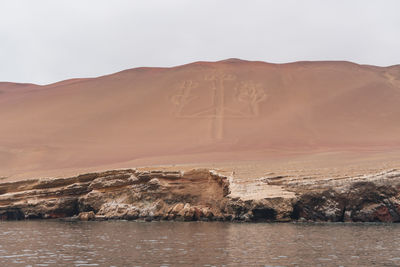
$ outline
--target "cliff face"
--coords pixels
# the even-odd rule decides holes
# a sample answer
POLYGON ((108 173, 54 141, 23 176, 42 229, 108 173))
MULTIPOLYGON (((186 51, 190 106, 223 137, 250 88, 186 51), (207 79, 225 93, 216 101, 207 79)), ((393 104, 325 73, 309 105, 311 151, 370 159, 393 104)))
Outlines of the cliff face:
POLYGON ((246 197, 234 182, 234 178, 221 175, 214 171, 205 169, 196 169, 184 172, 176 171, 142 171, 130 169, 80 175, 75 177, 56 179, 40 179, 0 184, 0 219, 5 220, 67 218, 87 220, 119 219, 136 220, 188 220, 261 221, 277 221, 282 222, 295 220, 326 221, 359 221, 400 222, 400 170, 391 170, 371 175, 314 183, 284 181, 284 177, 266 177, 256 180, 267 187, 279 187, 293 193, 282 197, 272 197, 267 194, 256 198, 246 197))
POLYGON ((93 212, 97 218, 123 219, 152 218, 174 219, 178 217, 189 219, 196 219, 217 217, 223 218, 222 212, 229 190, 227 178, 219 176, 206 170, 195 170, 184 173, 176 172, 162 172, 158 171, 142 172, 130 169, 97 173, 92 173, 70 178, 58 179, 31 180, 0 185, 0 215, 2 219, 62 218, 77 215, 82 212, 93 212))

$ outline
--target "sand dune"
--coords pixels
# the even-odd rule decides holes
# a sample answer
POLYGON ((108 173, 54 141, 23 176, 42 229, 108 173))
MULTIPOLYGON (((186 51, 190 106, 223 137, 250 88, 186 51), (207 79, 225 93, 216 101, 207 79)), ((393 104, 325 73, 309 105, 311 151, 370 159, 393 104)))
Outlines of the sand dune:
POLYGON ((314 153, 324 151, 344 151, 395 150, 400 148, 400 66, 384 67, 361 65, 348 62, 300 62, 284 64, 272 64, 231 59, 217 62, 199 62, 171 68, 138 68, 96 78, 69 80, 43 86, 28 84, 0 83, 0 177, 29 177, 37 175, 57 174, 110 167, 132 167, 136 164, 164 164, 213 162, 249 160, 262 160, 293 153, 314 153))

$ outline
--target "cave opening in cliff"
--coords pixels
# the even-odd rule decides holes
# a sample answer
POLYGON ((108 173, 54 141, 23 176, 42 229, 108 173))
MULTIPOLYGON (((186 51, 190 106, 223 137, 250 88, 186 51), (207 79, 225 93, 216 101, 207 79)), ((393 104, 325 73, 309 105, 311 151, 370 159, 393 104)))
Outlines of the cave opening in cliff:
POLYGON ((23 220, 25 217, 23 212, 19 209, 11 209, 13 210, 8 210, 6 211, 2 214, 0 214, 0 219, 3 220, 23 220))
POLYGON ((252 210, 253 214, 253 220, 256 221, 268 221, 275 220, 276 218, 277 213, 274 209, 268 208, 257 208, 252 210))

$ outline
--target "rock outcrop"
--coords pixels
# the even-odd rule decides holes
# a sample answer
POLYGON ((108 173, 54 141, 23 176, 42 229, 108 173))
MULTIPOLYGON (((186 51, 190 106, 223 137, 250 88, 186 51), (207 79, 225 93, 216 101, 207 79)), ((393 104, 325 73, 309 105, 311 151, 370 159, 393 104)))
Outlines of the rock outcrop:
MULTIPOLYGON (((234 178, 222 175, 214 171, 206 169, 196 169, 184 172, 176 171, 141 171, 133 169, 126 169, 80 175, 75 177, 54 179, 37 179, 0 184, 0 220, 9 220, 65 218, 87 221, 92 220, 121 219, 130 220, 180 220, 184 221, 203 220, 244 221, 272 221, 285 222, 290 221, 377 222, 400 222, 400 171, 393 170, 366 176, 350 177, 346 179, 326 181, 319 183, 306 183, 288 182, 280 185, 288 192, 294 193, 289 197, 264 196, 256 199, 246 198, 232 192, 234 178)), ((280 179, 263 178, 258 181, 268 186, 278 186, 280 179)))

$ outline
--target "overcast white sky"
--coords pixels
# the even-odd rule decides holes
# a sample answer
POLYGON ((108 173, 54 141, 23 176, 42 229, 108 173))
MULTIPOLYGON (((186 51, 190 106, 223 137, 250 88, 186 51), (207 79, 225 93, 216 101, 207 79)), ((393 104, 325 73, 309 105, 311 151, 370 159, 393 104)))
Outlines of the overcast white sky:
POLYGON ((0 0, 0 81, 29 82, 44 84, 75 77, 92 77, 140 66, 173 66, 200 60, 214 61, 233 57, 250 60, 259 60, 278 63, 305 60, 346 60, 359 63, 386 66, 400 63, 400 0, 391 0, 261 0, 116 0, 0 0))

